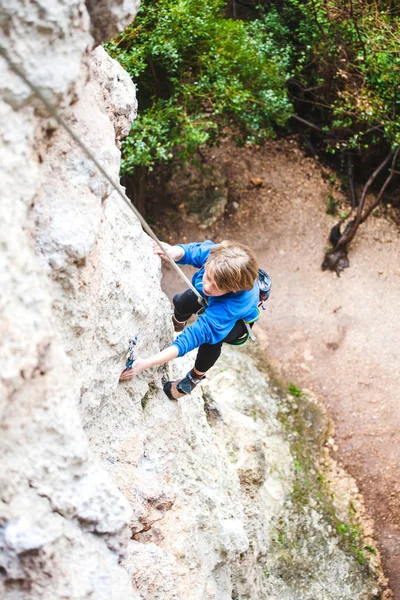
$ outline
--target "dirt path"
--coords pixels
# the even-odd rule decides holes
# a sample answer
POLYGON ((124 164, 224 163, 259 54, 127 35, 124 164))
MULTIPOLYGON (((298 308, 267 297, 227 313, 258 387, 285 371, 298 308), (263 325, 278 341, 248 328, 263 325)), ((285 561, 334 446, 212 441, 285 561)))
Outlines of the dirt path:
MULTIPOLYGON (((245 241, 256 250, 260 264, 272 275, 273 292, 260 326, 267 332, 270 355, 276 362, 284 378, 317 393, 324 401, 336 427, 336 458, 355 478, 364 497, 368 513, 374 518, 377 539, 381 549, 385 569, 396 600, 400 600, 400 298, 400 236, 396 226, 384 218, 372 218, 362 228, 351 248, 350 267, 340 277, 320 269, 328 231, 336 220, 325 213, 329 192, 339 199, 340 194, 322 175, 323 168, 313 159, 305 158, 294 142, 269 142, 261 150, 237 149, 228 143, 211 153, 228 178, 232 198, 239 206, 231 204, 223 222, 213 230, 202 231, 182 218, 172 226, 167 206, 159 222, 164 224, 160 234, 173 243, 184 240, 218 239, 230 238, 245 241), (264 186, 257 189, 249 182, 252 177, 263 178, 264 186)), ((177 291, 182 287, 168 271, 164 279, 167 292, 177 291)))

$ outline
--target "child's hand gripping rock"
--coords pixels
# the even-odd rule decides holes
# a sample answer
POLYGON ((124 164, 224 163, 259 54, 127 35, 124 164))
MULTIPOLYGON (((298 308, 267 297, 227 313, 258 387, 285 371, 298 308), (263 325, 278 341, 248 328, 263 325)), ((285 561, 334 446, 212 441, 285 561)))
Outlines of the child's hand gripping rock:
MULTIPOLYGON (((162 242, 162 246, 168 254, 175 262, 180 260, 184 255, 184 251, 182 247, 178 246, 173 246, 167 243, 162 242)), ((168 258, 164 252, 161 249, 157 243, 153 242, 153 250, 154 254, 158 254, 163 260, 168 262, 168 258)))

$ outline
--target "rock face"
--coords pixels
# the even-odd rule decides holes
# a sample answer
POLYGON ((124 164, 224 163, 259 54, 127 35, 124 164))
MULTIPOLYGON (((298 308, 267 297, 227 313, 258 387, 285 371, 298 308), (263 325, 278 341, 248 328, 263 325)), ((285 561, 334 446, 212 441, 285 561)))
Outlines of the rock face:
MULTIPOLYGON (((110 192, 91 164, 49 119, 31 91, 8 68, 1 57, 2 186, 1 253, 1 316, 0 400, 1 415, 0 550, 1 596, 8 598, 130 598, 137 598, 126 571, 118 563, 129 532, 127 527, 132 513, 131 507, 95 456, 91 455, 78 410, 81 392, 70 352, 76 353, 86 317, 85 308, 100 291, 105 273, 91 274, 92 291, 78 308, 82 288, 75 288, 76 297, 67 315, 67 306, 75 285, 84 287, 84 280, 76 273, 84 271, 84 262, 101 249, 97 241, 109 198, 110 192), (65 340, 59 318, 65 318, 65 340)), ((13 59, 88 142, 116 177, 119 169, 119 153, 115 145, 115 131, 104 107, 107 98, 108 111, 117 115, 117 134, 127 130, 136 110, 134 87, 125 73, 99 50, 90 57, 93 40, 89 33, 90 19, 82 2, 50 2, 47 8, 40 2, 10 2, 1 10, 2 45, 13 59), (115 93, 115 70, 120 78, 120 92, 115 93), (103 79, 103 88, 96 80, 103 79), (90 101, 85 104, 85 93, 90 101)), ((115 355, 123 348, 114 342, 115 355)), ((98 367, 99 352, 93 366, 98 367)))
MULTIPOLYGON (((160 290, 160 261, 152 254, 151 243, 130 211, 81 150, 55 122, 1 58, 2 174, 1 264, 0 449, 2 460, 0 479, 0 591, 5 599, 204 600, 226 600, 234 598, 371 600, 379 594, 373 568, 357 561, 358 548, 348 548, 336 533, 324 503, 307 492, 305 500, 294 505, 298 468, 290 440, 279 416, 280 401, 251 359, 240 353, 228 351, 201 393, 170 403, 162 393, 161 379, 173 375, 171 368, 155 370, 123 385, 118 382, 129 340, 138 334, 138 354, 151 354, 170 344, 173 335, 167 299, 160 290)), ((99 48, 92 53, 93 41, 112 34, 134 13, 135 3, 82 3, 77 0, 54 0, 49 8, 36 1, 11 1, 1 17, 6 50, 60 112, 116 180, 119 172, 119 144, 136 113, 135 89, 125 72, 99 48)))

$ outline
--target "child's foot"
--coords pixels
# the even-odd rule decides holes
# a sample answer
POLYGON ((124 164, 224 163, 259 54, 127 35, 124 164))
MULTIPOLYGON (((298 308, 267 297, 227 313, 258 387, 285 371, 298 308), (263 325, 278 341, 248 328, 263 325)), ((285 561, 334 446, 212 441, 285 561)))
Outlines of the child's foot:
POLYGON ((172 315, 172 319, 174 327, 174 331, 177 332, 182 332, 185 327, 187 323, 187 321, 183 321, 183 322, 177 320, 174 315, 172 315))
POLYGON ((186 395, 190 395, 193 390, 201 381, 205 376, 205 375, 198 376, 193 369, 183 378, 179 380, 169 381, 163 385, 163 389, 167 396, 171 400, 180 398, 186 395))

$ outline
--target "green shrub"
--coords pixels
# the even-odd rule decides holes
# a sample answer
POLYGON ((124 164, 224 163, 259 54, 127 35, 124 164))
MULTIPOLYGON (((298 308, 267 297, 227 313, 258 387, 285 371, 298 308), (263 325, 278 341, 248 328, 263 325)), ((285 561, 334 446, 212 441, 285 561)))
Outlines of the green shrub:
POLYGON ((292 22, 290 42, 297 50, 293 52, 295 76, 293 82, 297 91, 295 95, 303 107, 308 106, 309 112, 322 129, 331 135, 328 147, 332 153, 349 148, 355 148, 362 152, 377 144, 383 143, 395 148, 400 142, 400 7, 394 8, 395 4, 377 0, 351 0, 344 2, 340 0, 286 0, 282 7, 281 17, 284 22, 292 22))
POLYGON ((290 57, 288 47, 284 41, 289 36, 275 10, 251 22, 225 18, 226 3, 221 0, 143 0, 136 19, 121 35, 107 44, 106 49, 128 72, 137 86, 139 106, 139 113, 128 138, 124 140, 122 171, 130 174, 138 165, 150 168, 157 162, 170 160, 176 156, 187 160, 200 145, 217 143, 227 131, 233 132, 238 142, 261 142, 265 136, 273 135, 275 126, 285 124, 292 111, 286 90, 290 57))
POLYGON ((290 383, 288 386, 288 393, 296 397, 301 397, 304 395, 301 389, 293 383, 290 383))

